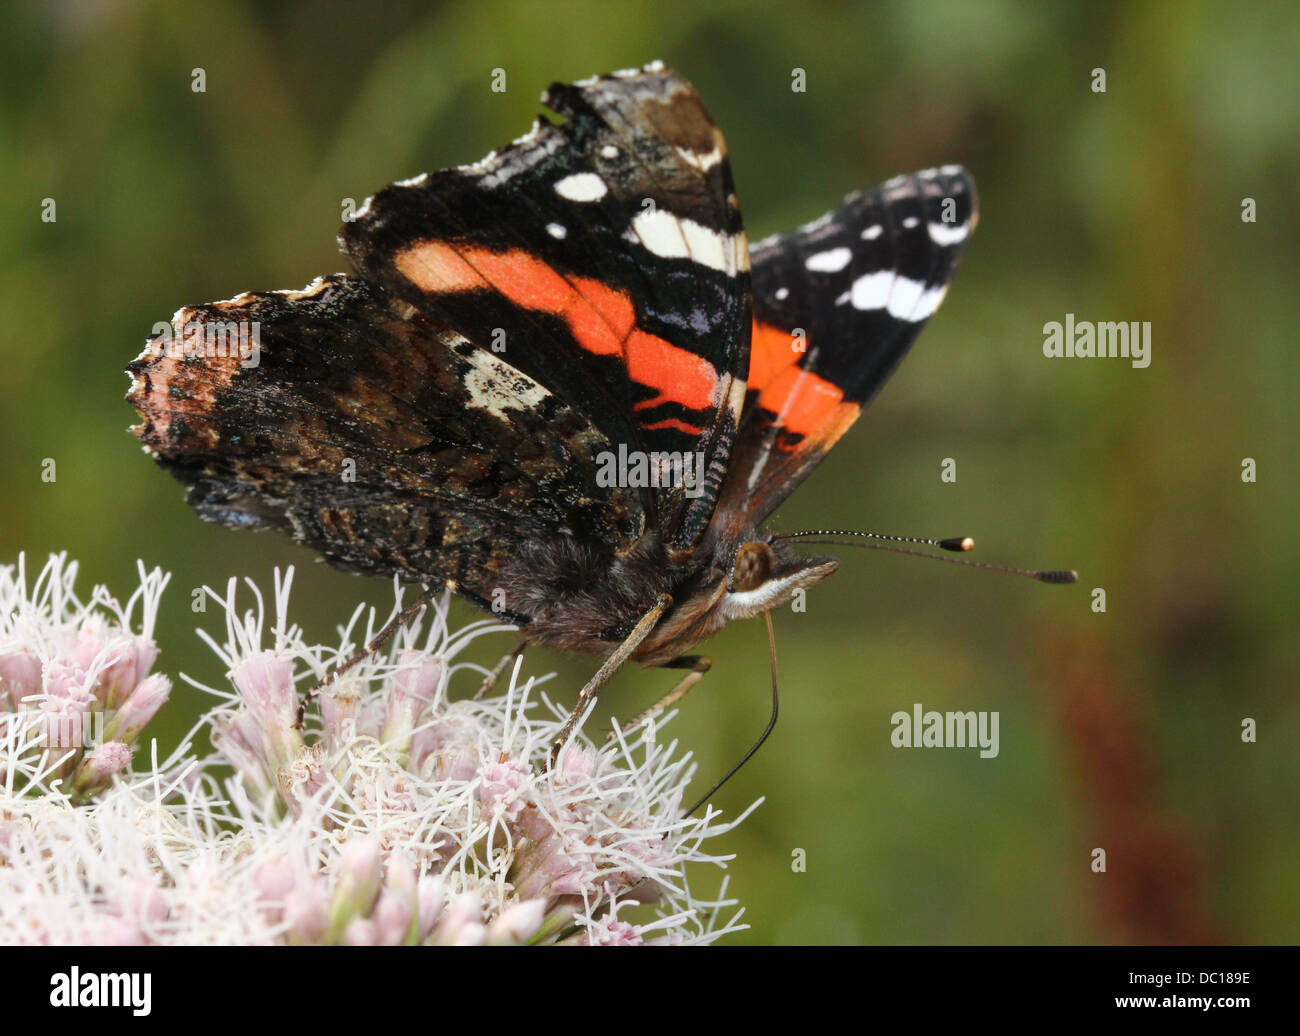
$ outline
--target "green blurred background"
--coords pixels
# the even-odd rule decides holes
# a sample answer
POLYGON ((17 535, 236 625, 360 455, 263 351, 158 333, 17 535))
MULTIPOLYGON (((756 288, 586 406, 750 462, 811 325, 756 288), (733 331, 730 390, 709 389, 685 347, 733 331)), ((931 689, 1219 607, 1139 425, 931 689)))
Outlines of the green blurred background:
MULTIPOLYGON (((1082 585, 1064 589, 866 552, 848 552, 837 578, 811 591, 806 614, 776 614, 784 712, 772 742, 715 800, 729 815, 761 795, 767 802, 729 839, 733 884, 753 928, 730 941, 762 943, 1296 942, 1300 932, 1300 766, 1297 679, 1295 336, 1300 22, 1291 4, 946 2, 818 5, 542 3, 75 2, 7 4, 0 44, 0 350, 0 561, 66 549, 82 563, 82 582, 130 592, 137 556, 175 573, 160 622, 161 669, 219 682, 219 666, 194 635, 190 588, 244 574, 269 588, 273 565, 297 564, 295 618, 322 639, 362 600, 387 601, 387 585, 333 572, 287 541, 203 525, 129 435, 123 366, 176 308, 253 289, 292 288, 344 265, 334 240, 343 204, 400 177, 473 160, 528 128, 544 85, 662 58, 694 83, 726 134, 752 240, 819 215, 849 190, 944 161, 967 164, 980 184, 982 221, 946 304, 873 408, 776 518, 787 529, 825 526, 978 538, 980 559, 1079 570, 1082 585), (1069 312, 1081 319, 1152 321, 1153 363, 1044 359, 1042 325, 1069 312), (889 715, 912 707, 999 711, 1001 754, 891 748, 889 715), (1241 743, 1242 718, 1258 721, 1259 743, 1241 743), (1092 848, 1108 850, 1107 873, 1090 872, 1092 848), (957 459, 957 483, 940 482, 942 458, 957 459), (57 223, 40 221, 43 198, 57 199, 57 223), (1258 482, 1242 483, 1242 458, 1256 459, 1258 482), (1107 612, 1091 611, 1091 588, 1107 590, 1107 612), (206 69, 206 93, 190 91, 192 68, 206 69), (1258 222, 1241 221, 1244 197, 1257 199, 1258 222), (790 91, 794 67, 806 69, 807 93, 790 91), (57 460, 58 482, 40 481, 45 457, 57 460), (496 67, 507 70, 507 92, 489 90, 496 67), (1096 67, 1106 69, 1107 92, 1090 89, 1096 67)), ((767 653, 761 623, 732 625, 707 648, 716 665, 672 727, 712 779, 739 756, 767 717, 767 653)), ((626 717, 667 689, 671 674, 623 672, 603 703, 626 717)), ((529 672, 558 671, 556 690, 572 696, 592 664, 536 651, 529 672)), ((158 732, 168 746, 208 703, 183 686, 158 732)))

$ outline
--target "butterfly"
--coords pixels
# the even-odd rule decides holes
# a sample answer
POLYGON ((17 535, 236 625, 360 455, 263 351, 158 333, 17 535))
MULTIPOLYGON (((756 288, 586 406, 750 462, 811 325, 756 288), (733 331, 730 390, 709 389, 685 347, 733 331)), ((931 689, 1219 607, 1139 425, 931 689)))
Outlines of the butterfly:
POLYGON ((131 429, 159 464, 188 487, 188 501, 204 519, 237 528, 283 530, 339 568, 442 587, 518 626, 522 641, 605 657, 570 723, 621 662, 687 669, 686 687, 708 670, 708 660, 688 653, 728 622, 768 613, 837 571, 834 557, 800 555, 795 540, 765 529, 764 522, 854 422, 939 306, 978 216, 974 183, 962 168, 944 165, 849 195, 835 210, 796 230, 748 245, 722 135, 691 85, 660 63, 547 89, 541 101, 564 121, 538 119, 529 133, 477 162, 392 184, 365 201, 340 231, 341 248, 357 272, 320 277, 302 290, 255 293, 180 310, 128 368, 141 423, 131 429))

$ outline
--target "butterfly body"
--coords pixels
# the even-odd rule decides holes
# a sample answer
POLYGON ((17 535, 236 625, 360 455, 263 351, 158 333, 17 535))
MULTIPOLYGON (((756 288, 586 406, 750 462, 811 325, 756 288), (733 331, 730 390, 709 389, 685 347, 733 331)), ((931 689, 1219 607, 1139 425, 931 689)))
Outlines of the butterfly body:
POLYGON ((654 533, 647 533, 624 556, 601 556, 574 538, 532 544, 503 574, 504 599, 513 601, 527 618, 521 628, 528 639, 572 651, 607 654, 617 646, 663 593, 674 602, 656 628, 631 657, 645 665, 663 665, 710 638, 730 620, 748 617, 790 600, 795 590, 825 578, 835 570, 834 559, 802 557, 780 542, 769 544, 757 530, 726 540, 709 536, 694 549, 673 554, 654 533), (770 552, 777 572, 765 572, 761 584, 735 579, 737 553, 747 545, 760 544, 770 552))

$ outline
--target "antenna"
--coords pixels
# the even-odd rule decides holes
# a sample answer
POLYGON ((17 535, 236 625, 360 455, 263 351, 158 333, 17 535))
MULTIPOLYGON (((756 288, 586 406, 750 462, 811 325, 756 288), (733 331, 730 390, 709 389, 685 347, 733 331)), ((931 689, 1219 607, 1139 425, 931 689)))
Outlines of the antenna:
POLYGON ((784 540, 804 539, 811 545, 845 546, 879 550, 1030 578, 1049 584, 1073 584, 1078 578, 1074 570, 1031 570, 1008 566, 945 557, 881 543, 863 543, 826 537, 859 537, 875 540, 930 545, 956 554, 974 549, 974 540, 967 536, 939 539, 919 537, 898 536, 854 530, 807 530, 793 533, 779 534, 773 539, 784 540))
POLYGON ((967 536, 938 539, 922 537, 900 536, 853 530, 807 530, 798 532, 776 535, 775 539, 788 539, 817 536, 856 536, 882 540, 935 546, 947 551, 956 552, 971 551, 974 547, 974 540, 967 536))

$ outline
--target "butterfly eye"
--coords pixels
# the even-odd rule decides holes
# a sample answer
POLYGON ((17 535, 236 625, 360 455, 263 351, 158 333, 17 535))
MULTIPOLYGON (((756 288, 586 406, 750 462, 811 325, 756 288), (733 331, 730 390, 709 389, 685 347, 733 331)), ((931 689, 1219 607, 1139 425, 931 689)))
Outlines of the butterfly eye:
POLYGON ((772 570, 773 561, 771 549, 766 543, 750 542, 743 545, 737 553, 731 577, 731 586, 734 591, 743 592, 754 590, 766 582, 772 570))

